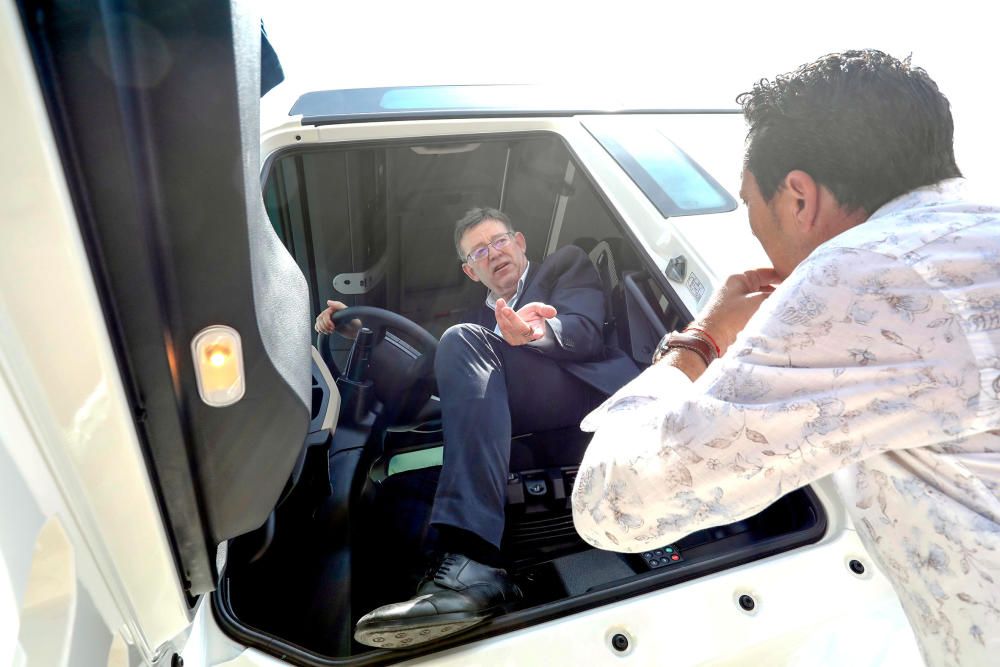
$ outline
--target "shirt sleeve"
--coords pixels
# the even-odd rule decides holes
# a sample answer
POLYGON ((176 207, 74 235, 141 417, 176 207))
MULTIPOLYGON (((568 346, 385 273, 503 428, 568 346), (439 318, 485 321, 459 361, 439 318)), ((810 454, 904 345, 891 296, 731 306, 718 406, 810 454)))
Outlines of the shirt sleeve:
POLYGON ((674 541, 700 529, 731 523, 756 514, 783 495, 850 464, 892 449, 949 445, 973 430, 980 377, 966 339, 944 296, 930 288, 909 266, 895 259, 867 251, 838 249, 810 257, 762 306, 731 348, 693 384, 679 369, 658 363, 618 392, 583 420, 582 428, 595 433, 579 470, 572 497, 576 529, 589 544, 609 550, 634 552, 674 541))

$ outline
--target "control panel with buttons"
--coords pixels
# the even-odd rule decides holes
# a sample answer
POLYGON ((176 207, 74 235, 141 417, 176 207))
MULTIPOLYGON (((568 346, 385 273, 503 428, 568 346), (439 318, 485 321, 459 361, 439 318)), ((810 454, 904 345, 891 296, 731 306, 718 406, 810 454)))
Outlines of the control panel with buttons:
POLYGON ((679 549, 674 545, 669 545, 645 551, 641 555, 646 564, 652 569, 657 569, 683 561, 683 557, 679 549))

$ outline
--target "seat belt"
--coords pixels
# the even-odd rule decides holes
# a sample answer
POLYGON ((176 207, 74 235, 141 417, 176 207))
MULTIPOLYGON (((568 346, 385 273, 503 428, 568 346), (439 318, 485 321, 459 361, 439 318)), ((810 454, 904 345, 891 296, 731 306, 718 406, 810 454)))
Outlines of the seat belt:
POLYGON ((544 257, 548 256, 556 249, 561 231, 569 198, 573 193, 573 188, 572 186, 576 170, 574 163, 570 160, 567 164, 562 191, 557 197, 554 209, 552 222, 550 226, 550 231, 546 246, 544 257))

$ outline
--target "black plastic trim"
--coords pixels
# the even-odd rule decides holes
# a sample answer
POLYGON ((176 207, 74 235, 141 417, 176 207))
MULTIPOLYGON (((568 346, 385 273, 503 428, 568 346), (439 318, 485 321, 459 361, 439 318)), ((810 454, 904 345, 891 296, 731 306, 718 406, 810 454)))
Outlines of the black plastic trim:
POLYGON ((283 174, 279 174, 275 181, 275 189, 277 190, 278 204, 279 223, 282 233, 282 237, 286 246, 293 255, 295 255, 295 249, 294 236, 290 219, 290 215, 288 203, 287 184, 283 174))
MULTIPOLYGON (((537 116, 562 116, 583 113, 639 113, 688 112, 662 105, 663 98, 647 92, 641 100, 633 95, 631 102, 595 95, 593 90, 518 84, 463 84, 360 88, 306 92, 300 96, 289 111, 289 116, 302 115, 303 123, 362 122, 408 119, 537 116), (386 96, 399 95, 425 96, 425 104, 385 106, 386 96), (437 95, 437 105, 432 101, 437 95)), ((703 108, 694 110, 702 113, 741 113, 738 109, 703 108)))
POLYGON ((629 272, 623 277, 622 282, 625 289, 633 298, 638 305, 641 311, 657 335, 657 343, 667 332, 667 328, 662 321, 662 317, 658 315, 653 307, 642 293, 641 289, 636 281, 637 272, 629 272))
POLYGON ((304 117, 301 122, 303 126, 313 126, 400 121, 429 120, 458 120, 516 118, 545 118, 568 117, 583 115, 637 115, 660 114, 676 115, 691 114, 719 114, 728 115, 742 113, 737 110, 708 108, 674 109, 648 108, 650 109, 619 110, 609 111, 597 109, 550 110, 505 110, 429 111, 423 112, 413 111, 393 113, 381 113, 304 117))

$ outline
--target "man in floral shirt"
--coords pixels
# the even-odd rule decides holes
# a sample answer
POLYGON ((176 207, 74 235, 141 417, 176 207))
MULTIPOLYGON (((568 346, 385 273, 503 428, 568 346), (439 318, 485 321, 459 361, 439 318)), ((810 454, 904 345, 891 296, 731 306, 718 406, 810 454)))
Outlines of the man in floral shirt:
POLYGON ((595 432, 573 492, 574 519, 580 535, 598 548, 634 552, 674 541, 696 530, 730 523, 756 514, 784 494, 831 473, 865 545, 893 582, 929 665, 996 665, 1000 654, 1000 207, 973 198, 954 161, 950 105, 924 71, 875 50, 829 55, 771 82, 763 81, 739 98, 750 126, 741 195, 749 211, 750 225, 774 265, 729 278, 687 332, 664 339, 653 366, 584 419, 583 428, 595 432))

